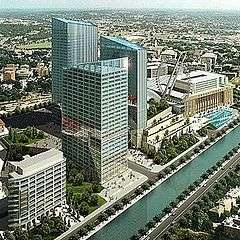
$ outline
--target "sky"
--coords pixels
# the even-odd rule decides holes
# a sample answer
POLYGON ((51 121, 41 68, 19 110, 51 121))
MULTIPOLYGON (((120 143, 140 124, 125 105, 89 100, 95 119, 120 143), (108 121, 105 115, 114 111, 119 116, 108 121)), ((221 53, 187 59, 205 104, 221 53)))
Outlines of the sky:
POLYGON ((16 9, 18 8, 23 9, 46 8, 56 9, 67 8, 79 9, 92 8, 153 8, 166 9, 171 8, 176 9, 193 9, 230 10, 240 10, 240 0, 0 0, 0 9, 16 9))

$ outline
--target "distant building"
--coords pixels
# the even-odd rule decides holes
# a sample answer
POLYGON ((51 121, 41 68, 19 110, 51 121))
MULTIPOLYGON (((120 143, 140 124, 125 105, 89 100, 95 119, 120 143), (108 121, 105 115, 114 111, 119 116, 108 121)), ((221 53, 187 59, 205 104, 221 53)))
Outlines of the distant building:
POLYGON ((123 57, 128 57, 128 66, 129 70, 128 79, 128 88, 129 110, 129 125, 130 139, 132 146, 139 148, 141 147, 142 136, 143 130, 146 126, 147 118, 147 56, 146 50, 143 48, 122 38, 112 37, 101 37, 100 41, 101 59, 111 59, 123 57))
POLYGON ((52 77, 53 99, 54 103, 61 103, 62 89, 62 69, 79 63, 92 62, 97 60, 97 26, 91 23, 82 21, 74 21, 63 19, 57 18, 53 18, 52 23, 52 77))
POLYGON ((168 73, 168 65, 166 64, 162 64, 159 62, 149 62, 147 65, 147 78, 157 78, 159 76, 167 75, 168 73))
POLYGON ((206 71, 210 71, 210 72, 212 71, 214 66, 216 65, 217 61, 217 55, 212 52, 207 52, 201 56, 201 63, 204 64, 205 64, 205 69, 206 71))
POLYGON ((17 70, 16 73, 17 78, 21 80, 22 79, 26 79, 30 77, 31 73, 29 66, 30 65, 23 65, 20 67, 21 68, 17 70))
POLYGON ((8 224, 10 228, 21 227, 26 229, 32 225, 34 221, 40 220, 42 216, 48 212, 49 213, 56 207, 65 204, 66 178, 66 162, 61 151, 54 149, 50 150, 31 157, 26 155, 23 160, 19 162, 8 162, 6 167, 9 172, 8 189, 8 209, 9 217, 8 224))
POLYGON ((0 133, 3 133, 5 130, 5 124, 0 118, 0 133))
POLYGON ((3 81, 12 81, 16 80, 16 68, 14 64, 7 64, 5 68, 4 66, 3 73, 3 81))
POLYGON ((126 157, 128 146, 128 62, 127 58, 108 60, 97 62, 81 64, 64 70, 62 94, 63 94, 62 109, 63 151, 68 161, 73 162, 82 168, 85 174, 91 179, 104 183, 127 170, 128 166, 126 157))
POLYGON ((44 63, 38 63, 36 69, 37 72, 39 77, 44 77, 49 75, 49 70, 47 66, 46 67, 44 63))
POLYGON ((161 52, 160 57, 161 61, 165 63, 169 61, 170 60, 176 60, 177 58, 177 52, 172 49, 166 49, 168 50, 163 50, 165 51, 161 52))

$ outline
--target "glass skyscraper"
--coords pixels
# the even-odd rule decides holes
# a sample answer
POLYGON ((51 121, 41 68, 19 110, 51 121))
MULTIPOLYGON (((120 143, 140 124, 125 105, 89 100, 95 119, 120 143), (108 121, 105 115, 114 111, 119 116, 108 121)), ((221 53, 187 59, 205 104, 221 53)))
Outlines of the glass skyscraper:
POLYGON ((53 18, 52 21, 52 81, 53 101, 56 103, 61 103, 62 93, 62 68, 71 66, 75 64, 96 61, 97 59, 97 43, 98 39, 97 32, 97 26, 91 23, 82 21, 75 21, 57 18, 53 18))
POLYGON ((128 146, 128 59, 126 58, 117 59, 81 64, 64 69, 63 78, 62 118, 63 138, 63 151, 68 161, 72 161, 83 169, 84 173, 92 179, 96 179, 102 183, 104 183, 116 176, 127 170, 128 167, 126 158, 128 146))
POLYGON ((139 148, 141 147, 141 143, 143 130, 146 126, 147 122, 147 54, 146 50, 142 47, 136 44, 130 42, 122 38, 106 36, 100 38, 100 49, 101 53, 100 55, 102 60, 109 59, 128 57, 128 68, 129 66, 128 75, 128 97, 129 125, 129 130, 131 142, 132 146, 139 148))

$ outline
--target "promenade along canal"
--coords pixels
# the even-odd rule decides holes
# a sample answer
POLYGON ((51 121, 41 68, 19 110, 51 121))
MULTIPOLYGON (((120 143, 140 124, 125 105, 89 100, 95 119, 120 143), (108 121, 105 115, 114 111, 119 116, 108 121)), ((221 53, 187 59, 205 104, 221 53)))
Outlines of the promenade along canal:
POLYGON ((139 201, 99 231, 88 239, 95 240, 127 240, 141 228, 145 226, 145 224, 161 211, 190 185, 218 161, 238 144, 240 140, 240 126, 239 126, 202 154, 166 181, 160 185, 154 190, 139 201))

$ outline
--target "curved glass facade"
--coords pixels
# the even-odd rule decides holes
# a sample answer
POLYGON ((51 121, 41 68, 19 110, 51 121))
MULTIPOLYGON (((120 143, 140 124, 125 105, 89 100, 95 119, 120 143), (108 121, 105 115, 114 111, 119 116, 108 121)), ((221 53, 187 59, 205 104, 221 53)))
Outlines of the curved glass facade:
POLYGON ((101 59, 111 59, 124 57, 128 57, 128 67, 129 71, 128 78, 128 94, 129 116, 129 129, 131 140, 131 144, 135 147, 141 147, 141 142, 143 129, 146 127, 147 117, 147 66, 147 54, 145 49, 139 46, 124 39, 115 37, 100 37, 100 43, 101 59))
POLYGON ((97 33, 97 27, 91 23, 80 21, 74 21, 57 18, 53 18, 52 21, 52 79, 53 101, 56 103, 61 103, 62 93, 62 74, 63 68, 75 65, 81 63, 97 61, 97 42, 98 38, 97 33))

